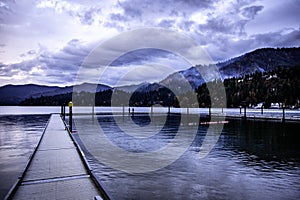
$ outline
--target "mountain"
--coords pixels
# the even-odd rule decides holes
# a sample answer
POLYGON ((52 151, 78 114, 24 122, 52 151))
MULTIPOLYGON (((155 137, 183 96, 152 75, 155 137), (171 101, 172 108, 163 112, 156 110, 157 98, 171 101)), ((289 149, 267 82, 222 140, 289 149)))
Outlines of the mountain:
POLYGON ((131 93, 135 91, 139 88, 145 85, 147 85, 151 83, 144 82, 143 83, 135 85, 121 86, 116 87, 116 89, 126 92, 131 93))
POLYGON ((221 74, 222 74, 223 78, 238 77, 258 71, 263 72, 275 70, 278 67, 292 67, 300 64, 300 47, 295 48, 264 48, 255 50, 238 57, 232 59, 228 61, 216 64, 219 69, 221 74))
POLYGON ((43 96, 53 96, 61 94, 65 94, 73 92, 73 88, 77 88, 76 89, 75 91, 80 92, 84 91, 87 92, 91 92, 96 90, 96 92, 107 90, 112 88, 111 87, 104 85, 100 84, 96 85, 98 84, 83 83, 83 84, 72 86, 61 87, 55 86, 47 86, 31 84, 23 85, 8 85, 0 87, 0 105, 17 105, 22 101, 28 98, 37 98, 43 96))
POLYGON ((57 90, 60 87, 53 87, 37 85, 31 84, 27 84, 29 85, 8 85, 1 87, 0 88, 0 97, 1 97, 0 101, 0 105, 16 105, 26 98, 30 98, 32 96, 39 96, 44 93, 49 93, 57 90))
POLYGON ((188 90, 195 89, 199 86, 205 82, 212 81, 218 72, 216 68, 212 68, 211 66, 207 66, 197 65, 197 66, 189 68, 189 69, 177 72, 170 75, 165 79, 159 82, 162 84, 166 86, 167 87, 176 88, 177 92, 182 93, 182 92, 186 92, 188 90))
MULTIPOLYGON (((263 72, 271 71, 279 67, 292 67, 300 64, 300 47, 295 48, 266 48, 258 49, 227 61, 221 62, 215 64, 220 73, 222 79, 234 77, 239 77, 256 72, 256 71, 263 72)), ((177 85, 177 87, 182 87, 182 82, 185 78, 185 80, 189 81, 190 85, 195 89, 203 83, 209 81, 213 81, 215 76, 213 74, 217 73, 216 68, 209 65, 201 66, 203 65, 197 65, 186 70, 180 71, 176 73, 170 75, 159 83, 172 86, 177 85), (200 70, 205 77, 205 81, 199 72, 200 70)))
MULTIPOLYGON (((279 67, 289 68, 295 66, 300 66, 300 47, 295 48, 268 48, 258 49, 235 58, 222 62, 216 63, 217 68, 211 66, 213 65, 199 65, 191 67, 186 70, 180 71, 170 75, 166 78, 158 83, 143 83, 135 85, 116 87, 116 89, 123 91, 127 93, 131 93, 135 91, 140 92, 148 92, 157 91, 164 87, 168 88, 176 94, 190 91, 191 88, 195 90, 203 83, 209 81, 213 81, 216 73, 220 73, 222 80, 233 77, 239 77, 256 72, 266 72, 274 70, 279 67)), ((51 86, 44 86, 31 84, 25 85, 8 85, 0 87, 0 105, 17 105, 22 101, 29 98, 37 98, 43 96, 53 96, 63 94, 71 93, 75 87, 76 92, 88 92, 92 93, 114 89, 106 85, 98 84, 83 83, 79 85, 63 87, 51 86)))
POLYGON ((155 91, 163 87, 163 86, 157 83, 151 83, 153 84, 149 83, 146 83, 140 86, 140 87, 135 90, 135 92, 139 92, 143 93, 144 92, 148 92, 155 91))

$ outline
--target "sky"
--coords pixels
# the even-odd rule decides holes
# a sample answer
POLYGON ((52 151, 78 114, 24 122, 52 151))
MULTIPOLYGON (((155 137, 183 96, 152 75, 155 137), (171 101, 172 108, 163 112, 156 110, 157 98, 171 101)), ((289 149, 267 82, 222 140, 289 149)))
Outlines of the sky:
MULTIPOLYGON (((300 0, 294 0, 190 0, 121 0, 117 1, 107 0, 0 0, 0 86, 11 84, 32 84, 63 86, 74 84, 80 68, 85 59, 96 48, 104 42, 126 32, 149 27, 170 30, 186 36, 197 42, 208 54, 214 63, 235 57, 258 48, 269 47, 300 47, 300 0)), ((96 67, 89 70, 96 76, 90 78, 91 82, 98 82, 110 85, 117 82, 125 84, 137 84, 143 82, 150 82, 159 81, 173 71, 186 69, 190 67, 189 63, 171 52, 167 52, 157 49, 143 49, 132 52, 128 52, 118 59, 114 61, 108 73, 100 79, 96 67), (168 66, 173 70, 160 70, 160 66, 168 66), (126 81, 120 80, 126 76, 126 81)), ((111 51, 118 50, 118 43, 111 51)), ((163 38, 157 37, 158 42, 163 38)))

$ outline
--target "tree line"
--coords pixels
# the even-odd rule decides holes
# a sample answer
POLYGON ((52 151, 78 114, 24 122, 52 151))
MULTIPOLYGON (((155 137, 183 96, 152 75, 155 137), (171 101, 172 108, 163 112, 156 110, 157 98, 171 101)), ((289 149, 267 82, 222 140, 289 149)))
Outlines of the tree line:
MULTIPOLYGON (((214 91, 209 91, 208 86, 212 82, 208 82, 199 86, 194 92, 190 91, 184 94, 177 96, 167 88, 162 86, 156 90, 152 91, 136 91, 132 93, 127 92, 116 89, 112 90, 107 90, 95 93, 84 92, 63 94, 52 96, 41 96, 37 98, 29 98, 21 102, 20 105, 25 106, 56 106, 67 105, 68 102, 73 100, 74 105, 83 106, 89 106, 93 105, 98 106, 109 106, 113 105, 120 106, 124 105, 135 106, 151 106, 155 104, 159 104, 163 106, 180 107, 211 107, 211 93, 213 92, 218 93, 218 87, 215 87, 214 91), (196 95, 196 99, 191 97, 196 95)), ((227 107, 236 107, 243 106, 250 107, 255 106, 259 103, 263 103, 265 108, 269 108, 272 103, 280 103, 278 104, 299 108, 300 94, 300 81, 299 77, 300 71, 300 66, 293 67, 279 67, 274 70, 266 72, 257 72, 240 77, 235 77, 223 80, 215 80, 214 86, 215 85, 223 84, 225 88, 227 107)))

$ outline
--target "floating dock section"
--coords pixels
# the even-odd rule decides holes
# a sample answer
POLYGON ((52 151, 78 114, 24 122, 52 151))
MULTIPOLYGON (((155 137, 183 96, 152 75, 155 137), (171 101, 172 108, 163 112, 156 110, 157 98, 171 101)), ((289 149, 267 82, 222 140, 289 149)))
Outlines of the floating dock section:
POLYGON ((110 199, 100 184, 91 172, 86 161, 77 144, 70 135, 66 127, 59 114, 52 114, 44 131, 40 141, 25 169, 22 175, 8 194, 6 199, 27 199, 41 199, 45 200, 62 199, 110 199))

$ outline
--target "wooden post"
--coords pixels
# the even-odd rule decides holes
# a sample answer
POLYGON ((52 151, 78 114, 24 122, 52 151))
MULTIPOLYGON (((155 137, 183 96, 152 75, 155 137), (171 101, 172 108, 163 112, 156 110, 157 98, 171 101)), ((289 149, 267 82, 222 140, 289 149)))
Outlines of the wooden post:
POLYGON ((263 116, 263 106, 261 106, 261 113, 263 116))
POLYGON ((189 115, 189 108, 187 108, 187 115, 189 115))
POLYGON ((65 120, 65 105, 62 106, 63 110, 63 120, 65 120))
POLYGON ((246 106, 244 106, 244 120, 246 120, 246 106))
POLYGON ((92 105, 92 120, 94 120, 94 118, 95 110, 94 112, 95 107, 96 106, 92 105))
POLYGON ((69 107, 69 128, 71 134, 72 132, 72 111, 73 103, 70 101, 68 105, 69 107))
POLYGON ((286 105, 282 104, 282 108, 283 112, 282 121, 284 124, 285 120, 285 106, 286 105))
POLYGON ((153 104, 151 107, 151 115, 153 115, 153 104))
POLYGON ((239 106, 240 110, 240 115, 242 112, 241 109, 242 111, 242 106, 239 106))
POLYGON ((211 107, 209 107, 209 117, 211 117, 211 107))

